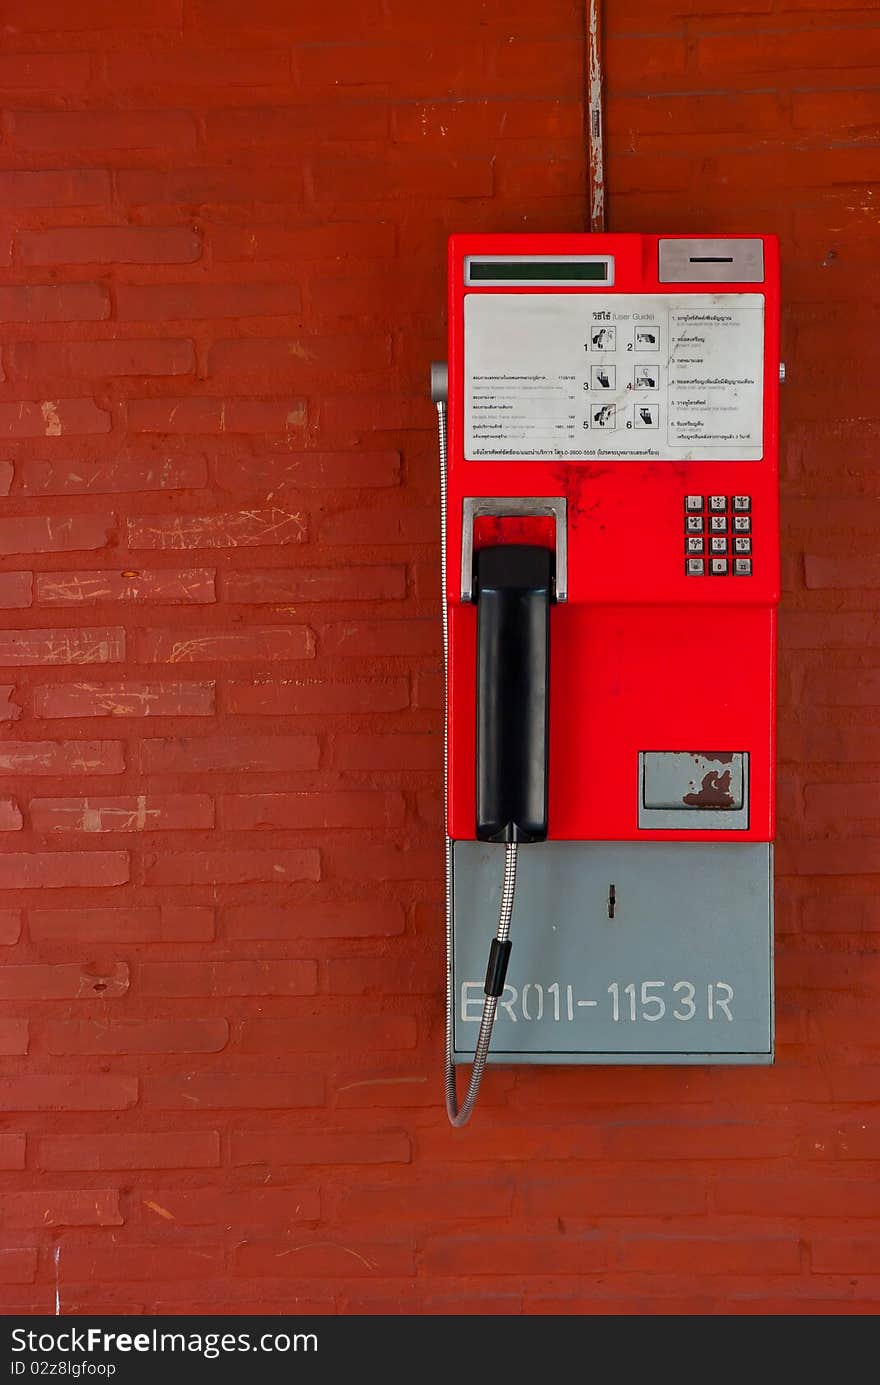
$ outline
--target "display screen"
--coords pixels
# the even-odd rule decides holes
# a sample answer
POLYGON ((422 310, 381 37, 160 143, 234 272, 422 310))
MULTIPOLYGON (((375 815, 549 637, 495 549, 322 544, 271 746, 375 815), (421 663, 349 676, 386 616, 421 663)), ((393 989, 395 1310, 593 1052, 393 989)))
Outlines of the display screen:
POLYGON ((605 259, 507 260, 481 259, 470 257, 467 263, 467 278, 469 283, 490 282, 558 282, 609 281, 610 260, 605 259))

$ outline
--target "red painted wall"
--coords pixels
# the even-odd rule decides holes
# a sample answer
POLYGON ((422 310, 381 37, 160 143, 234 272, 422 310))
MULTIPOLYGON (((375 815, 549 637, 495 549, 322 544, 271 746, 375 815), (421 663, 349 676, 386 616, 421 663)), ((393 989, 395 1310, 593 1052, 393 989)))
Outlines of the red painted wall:
POLYGON ((5 0, 0 58, 0 311, 2 339, 0 502, 0 892, 1 988, 0 1273, 3 1309, 68 1312, 876 1312, 880 1290, 879 868, 880 506, 876 498, 876 227, 878 35, 876 13, 843 0, 657 0, 606 6, 611 229, 778 231, 785 265, 784 531, 787 583, 782 637, 779 1060, 774 1070, 511 1070, 491 1072, 472 1128, 450 1133, 441 1105, 442 971, 437 472, 426 363, 444 350, 444 239, 450 230, 583 227, 582 10, 577 0, 450 0, 435 11, 403 0, 249 0, 5 0))

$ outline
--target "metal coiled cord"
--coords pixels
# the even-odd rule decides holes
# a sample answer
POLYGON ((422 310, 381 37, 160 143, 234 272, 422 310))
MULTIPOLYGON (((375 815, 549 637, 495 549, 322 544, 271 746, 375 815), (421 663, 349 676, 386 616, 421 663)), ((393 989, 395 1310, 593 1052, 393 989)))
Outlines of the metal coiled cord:
MULTIPOLYGON (((468 1122, 475 1106, 488 1056, 499 997, 485 996, 472 1069, 465 1098, 459 1106, 455 1074, 454 1049, 453 953, 454 947, 452 899, 452 843, 447 835, 445 841, 447 985, 447 1017, 445 1047, 445 1094, 447 1114, 452 1127, 460 1128, 468 1122)), ((444 692, 443 748, 444 768, 443 809, 445 824, 448 820, 448 795, 446 779, 448 748, 447 712, 449 635, 448 630, 446 538, 447 516, 447 442, 445 401, 437 399, 436 403, 438 418, 440 473, 441 563, 441 595, 444 692)), ((517 843, 506 843, 505 848, 504 872, 496 940, 502 944, 508 941, 515 894, 517 859, 517 843)))

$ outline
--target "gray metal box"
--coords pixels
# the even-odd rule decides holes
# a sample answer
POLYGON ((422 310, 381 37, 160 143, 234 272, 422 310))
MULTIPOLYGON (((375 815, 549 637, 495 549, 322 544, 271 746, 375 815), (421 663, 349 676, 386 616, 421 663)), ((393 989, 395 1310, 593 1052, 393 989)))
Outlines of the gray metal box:
MULTIPOLYGON (((771 1063, 773 1055, 772 1004, 772 845, 729 842, 717 843, 617 843, 549 842, 520 848, 515 906, 511 930, 512 952, 506 988, 497 1011, 490 1062, 585 1064, 771 1063)), ((496 929, 504 855, 502 846, 464 841, 452 845, 452 898, 454 941, 450 1002, 454 1007, 455 1060, 471 1060, 480 1017, 487 952, 496 929)))

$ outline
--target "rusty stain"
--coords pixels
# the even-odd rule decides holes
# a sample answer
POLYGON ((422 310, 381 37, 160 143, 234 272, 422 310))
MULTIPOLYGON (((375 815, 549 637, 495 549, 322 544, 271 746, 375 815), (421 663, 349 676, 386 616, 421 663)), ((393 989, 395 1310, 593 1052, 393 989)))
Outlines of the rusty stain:
POLYGON ((701 761, 716 761, 722 764, 732 764, 734 759, 734 752, 706 751, 702 751, 692 753, 695 761, 699 763, 701 761))
POLYGON ((683 796, 682 802, 690 807, 725 809, 733 806, 734 800, 730 792, 731 770, 721 772, 712 770, 703 776, 700 790, 683 796))

